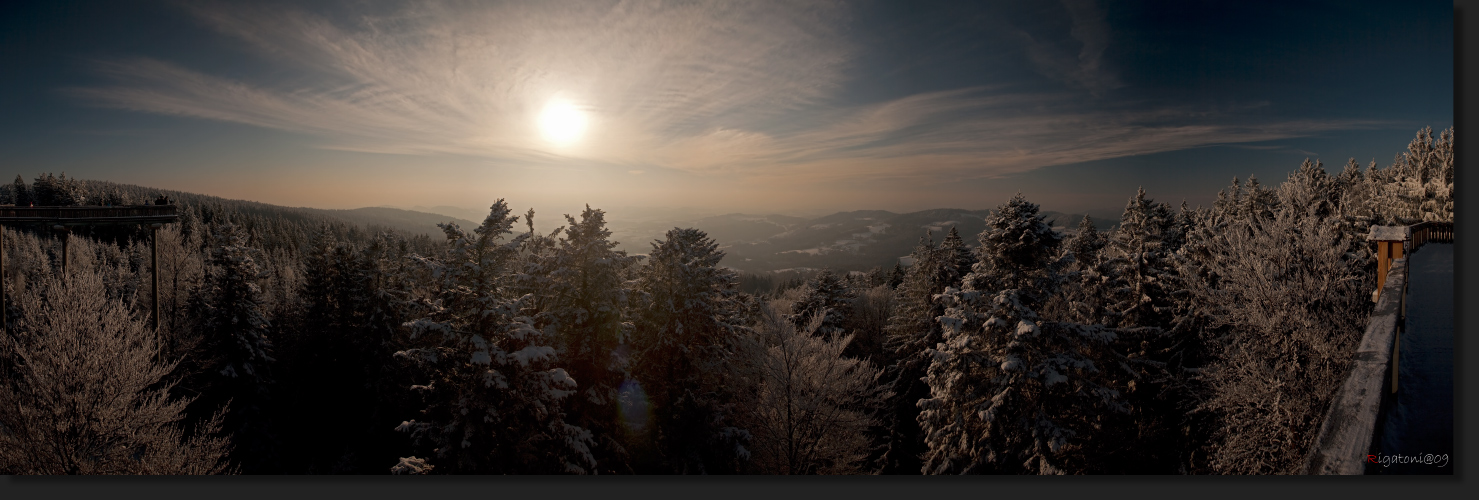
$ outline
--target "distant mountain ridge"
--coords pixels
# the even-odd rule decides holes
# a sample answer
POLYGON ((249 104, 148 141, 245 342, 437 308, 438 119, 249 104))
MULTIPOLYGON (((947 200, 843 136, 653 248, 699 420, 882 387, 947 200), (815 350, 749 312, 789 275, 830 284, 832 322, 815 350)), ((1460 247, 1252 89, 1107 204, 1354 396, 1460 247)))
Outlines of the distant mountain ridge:
MULTIPOLYGON (((842 212, 809 220, 785 219, 781 229, 768 235, 755 231, 741 234, 734 230, 739 221, 754 220, 755 216, 733 214, 694 221, 694 227, 708 231, 706 226, 725 229, 710 233, 727 253, 723 265, 744 271, 761 272, 795 269, 814 269, 826 267, 841 271, 863 271, 876 266, 889 268, 913 251, 923 236, 939 243, 953 226, 958 230, 968 246, 977 246, 977 237, 986 227, 985 221, 991 210, 932 209, 902 214, 877 210, 842 212)), ((1073 232, 1085 215, 1046 211, 1040 214, 1057 230, 1073 232)), ((1111 228, 1119 221, 1094 219, 1096 227, 1104 231, 1111 228)), ((771 222, 774 215, 763 219, 771 222)))
POLYGON ((455 223, 465 231, 470 231, 481 223, 470 220, 441 214, 385 207, 368 207, 344 210, 301 208, 301 210, 333 217, 365 227, 376 226, 396 229, 411 234, 425 234, 436 240, 443 238, 445 233, 436 224, 451 222, 455 223))

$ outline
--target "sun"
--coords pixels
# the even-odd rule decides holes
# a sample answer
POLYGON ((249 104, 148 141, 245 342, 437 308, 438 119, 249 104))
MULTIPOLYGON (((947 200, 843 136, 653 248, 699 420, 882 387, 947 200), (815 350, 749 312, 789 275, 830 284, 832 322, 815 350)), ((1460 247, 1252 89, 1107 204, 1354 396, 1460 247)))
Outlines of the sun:
POLYGON ((585 112, 580 109, 572 102, 563 98, 552 98, 546 104, 539 117, 539 126, 545 139, 559 146, 568 146, 578 141, 582 136, 586 128, 588 119, 585 112))

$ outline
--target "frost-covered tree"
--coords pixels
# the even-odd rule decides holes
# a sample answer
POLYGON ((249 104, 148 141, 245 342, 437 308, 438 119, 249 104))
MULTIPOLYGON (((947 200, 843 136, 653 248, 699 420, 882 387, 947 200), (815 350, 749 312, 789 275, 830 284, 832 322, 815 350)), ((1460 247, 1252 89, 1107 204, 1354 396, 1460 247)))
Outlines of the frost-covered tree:
POLYGON ((1339 223, 1349 226, 1347 230, 1356 233, 1367 233, 1371 225, 1379 220, 1380 216, 1373 200, 1377 193, 1377 187, 1368 175, 1377 170, 1375 160, 1371 162, 1368 168, 1364 171, 1354 158, 1349 158, 1342 171, 1334 178, 1338 194, 1337 207, 1341 218, 1339 223))
POLYGON ((625 463, 617 405, 618 388, 626 378, 625 360, 617 356, 618 347, 626 343, 631 325, 622 317, 627 300, 624 271, 637 260, 615 249, 617 243, 609 240, 611 232, 605 227, 604 212, 587 206, 578 220, 568 215, 563 237, 547 252, 538 252, 537 267, 525 272, 540 276, 543 285, 535 288, 538 313, 534 317, 537 326, 555 336, 559 355, 566 369, 582 385, 577 395, 566 399, 567 412, 573 423, 591 431, 597 443, 594 452, 602 472, 630 472, 625 463))
POLYGON ((1015 289, 1031 296, 1033 302, 1041 301, 1052 293, 1054 282, 1060 278, 1054 271, 1060 271, 1069 261, 1057 258, 1062 237, 1048 226, 1038 214, 1039 208, 1018 194, 997 209, 987 221, 987 229, 980 234, 979 259, 968 276, 962 278, 964 287, 972 290, 987 291, 1015 289))
POLYGON ((1255 176, 1250 175, 1242 191, 1243 197, 1240 212, 1243 217, 1250 218, 1265 218, 1272 217, 1275 211, 1279 209, 1279 200, 1274 190, 1261 185, 1255 176))
POLYGON ((855 294, 838 275, 829 269, 824 269, 803 285, 801 295, 791 306, 789 317, 793 324, 800 328, 804 328, 814 314, 820 313, 824 315, 824 321, 817 333, 826 336, 840 336, 846 334, 844 326, 851 313, 851 304, 855 294))
POLYGON ((950 286, 959 286, 960 282, 953 251, 936 246, 927 233, 909 256, 914 260, 896 290, 895 308, 886 325, 888 362, 885 371, 885 379, 890 385, 892 393, 888 401, 890 411, 885 414, 885 427, 878 463, 883 474, 915 474, 921 469, 920 455, 926 450, 917 419, 919 399, 928 397, 928 386, 923 382, 930 359, 927 351, 942 340, 941 328, 936 318, 944 313, 944 308, 934 297, 950 286))
POLYGON ((189 400, 172 396, 175 362, 165 359, 157 334, 147 327, 147 319, 108 294, 99 274, 72 268, 64 279, 50 276, 34 284, 30 293, 17 297, 20 315, 10 319, 12 328, 0 333, 0 472, 7 474, 210 474, 233 472, 226 464, 228 439, 217 434, 222 426, 219 413, 188 430, 182 421, 189 400))
POLYGON ((1081 221, 1074 235, 1065 242, 1067 249, 1074 257, 1076 269, 1092 269, 1100 262, 1101 258, 1100 252, 1104 249, 1107 244, 1106 238, 1097 229, 1092 218, 1087 215, 1081 221))
MULTIPOLYGON (((175 371, 182 377, 176 391, 180 394, 201 394, 212 381, 213 377, 203 376, 211 367, 214 356, 206 350, 205 333, 201 327, 203 318, 200 309, 193 306, 201 303, 206 282, 206 253, 201 251, 197 236, 186 236, 177 224, 169 224, 158 230, 156 245, 159 279, 158 325, 162 347, 169 358, 180 360, 175 371)), ((143 265, 140 270, 152 270, 151 266, 143 265)), ((147 303, 148 297, 142 297, 143 303, 147 303)))
POLYGON ((964 280, 965 289, 950 288, 938 298, 948 308, 939 320, 943 327, 943 340, 931 350, 927 378, 930 396, 919 401, 919 420, 927 446, 922 470, 926 473, 1058 473, 1086 471, 1106 439, 1095 439, 1117 416, 1129 412, 1121 392, 1126 376, 1118 371, 1121 360, 1109 347, 1117 335, 1105 327, 1047 321, 1034 312, 1062 281, 1062 269, 1068 260, 1057 258, 1060 239, 1038 216, 1038 207, 1018 195, 994 211, 981 237, 980 261, 964 280))
POLYGON ((1207 235, 1205 264, 1215 283, 1192 287, 1206 311, 1216 359, 1202 374, 1209 392, 1199 409, 1215 416, 1218 422, 1208 456, 1213 472, 1240 474, 1297 473, 1331 397, 1344 378, 1355 344, 1359 340, 1370 305, 1369 294, 1374 283, 1368 254, 1357 251, 1365 242, 1311 211, 1284 210, 1269 219, 1233 221, 1207 235))
POLYGON ((1119 265, 1123 260, 1110 258, 1106 249, 1109 242, 1104 233, 1100 233, 1089 216, 1085 216, 1074 234, 1065 241, 1063 251, 1073 258, 1067 269, 1068 275, 1065 287, 1057 297, 1056 303, 1050 301, 1046 308, 1058 307, 1057 315, 1060 319, 1087 324, 1105 324, 1111 322, 1110 306, 1115 290, 1120 287, 1119 265))
POLYGON ((1329 175, 1325 170, 1322 162, 1306 160, 1275 191, 1283 208, 1298 213, 1307 213, 1314 217, 1324 219, 1336 215, 1340 208, 1340 180, 1329 175))
POLYGON ((1129 471, 1174 471, 1181 457, 1178 443, 1184 442, 1185 416, 1192 401, 1187 383, 1200 365, 1200 339, 1195 333, 1198 317, 1189 304, 1188 283, 1180 273, 1184 267, 1180 250, 1186 245, 1188 229, 1192 223, 1192 212, 1185 205, 1177 212, 1167 204, 1153 202, 1142 188, 1127 204, 1118 229, 1111 234, 1099 269, 1087 269, 1078 281, 1083 287, 1068 294, 1077 296, 1074 310, 1091 313, 1077 320, 1116 327, 1118 335, 1114 348, 1118 354, 1126 356, 1125 369, 1135 377, 1124 392, 1136 425, 1134 438, 1111 459, 1137 457, 1129 471), (1096 310, 1093 304, 1104 304, 1108 310, 1096 310))
POLYGON ((1376 184, 1375 193, 1371 201, 1384 224, 1408 224, 1424 221, 1453 221, 1454 135, 1452 129, 1443 131, 1435 141, 1430 127, 1418 132, 1406 151, 1395 158, 1391 167, 1373 172, 1370 178, 1376 184))
POLYGON ((656 242, 636 283, 637 299, 634 303, 631 373, 647 398, 652 417, 644 438, 658 456, 640 460, 639 472, 702 473, 735 473, 749 456, 746 446, 750 434, 736 425, 735 393, 744 385, 730 379, 737 366, 752 362, 738 353, 747 333, 746 305, 737 291, 734 272, 717 266, 724 254, 707 234, 697 229, 672 229, 661 242, 656 242))
POLYGON ((753 470, 760 473, 779 474, 849 474, 863 472, 870 445, 867 432, 879 423, 875 412, 881 408, 888 393, 880 378, 883 372, 866 361, 845 356, 844 350, 852 335, 829 339, 817 332, 825 317, 818 311, 804 330, 799 330, 772 307, 764 307, 756 332, 766 350, 755 362, 758 386, 756 400, 747 405, 750 411, 746 418, 753 436, 753 470))
POLYGON ((875 266, 866 272, 863 281, 865 284, 864 288, 872 288, 885 285, 887 284, 887 273, 879 266, 875 266))
POLYGON ((851 291, 853 298, 849 307, 850 313, 843 325, 844 330, 854 336, 852 341, 847 345, 846 356, 865 359, 877 364, 886 364, 889 357, 886 353, 887 335, 886 327, 893 314, 895 292, 884 284, 868 287, 851 291))
POLYGON ((410 387, 423 395, 426 404, 418 419, 403 422, 397 429, 409 433, 416 444, 431 447, 434 457, 406 457, 399 464, 432 462, 438 472, 473 474, 589 472, 595 467, 589 430, 567 423, 562 401, 577 391, 577 384, 563 368, 558 367, 553 338, 535 327, 532 319, 522 314, 532 296, 514 296, 508 291, 513 279, 510 267, 528 234, 507 238, 516 219, 501 199, 491 206, 489 215, 471 236, 452 223, 441 225, 448 238, 446 258, 416 257, 437 281, 430 297, 418 305, 419 319, 406 323, 413 346, 394 354, 419 368, 421 383, 410 387))
POLYGON ((1174 319, 1172 296, 1176 282, 1174 256, 1184 240, 1183 230, 1170 206, 1149 199, 1141 188, 1135 197, 1131 198, 1122 214, 1120 226, 1109 238, 1108 245, 1115 270, 1112 277, 1120 287, 1111 292, 1114 300, 1106 320, 1111 327, 1149 327, 1168 330, 1174 319))
POLYGON ((210 257, 203 313, 207 319, 203 328, 207 331, 211 345, 219 347, 223 357, 219 370, 220 375, 233 380, 241 380, 241 386, 255 394, 265 394, 271 379, 267 369, 272 361, 269 334, 270 324, 261 306, 261 289, 257 282, 267 276, 257 264, 258 250, 247 245, 245 234, 235 225, 227 224, 217 228, 210 257))
POLYGON ((1270 217, 1278 207, 1278 197, 1274 191, 1261 185, 1254 176, 1250 176, 1245 183, 1240 184, 1238 178, 1234 178, 1231 185, 1218 193, 1212 209, 1218 217, 1230 220, 1239 220, 1257 217, 1270 217))

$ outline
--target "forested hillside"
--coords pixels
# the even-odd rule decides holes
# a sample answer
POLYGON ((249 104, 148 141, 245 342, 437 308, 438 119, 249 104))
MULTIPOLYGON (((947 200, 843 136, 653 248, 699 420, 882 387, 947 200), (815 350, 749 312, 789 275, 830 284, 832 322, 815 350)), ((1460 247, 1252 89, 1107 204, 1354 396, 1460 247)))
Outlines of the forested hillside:
MULTIPOLYGON (((967 224, 958 211, 936 214, 847 213, 834 222, 848 234, 818 242, 906 237, 914 244, 905 265, 869 261, 870 273, 839 265, 790 284, 741 276, 720 261, 750 251, 722 245, 699 228, 674 228, 635 256, 616 248, 602 210, 536 216, 561 221, 553 232, 535 232, 534 214, 497 200, 475 228, 446 222, 437 237, 356 225, 326 213, 46 174, 0 188, 0 202, 22 206, 142 204, 167 195, 183 215, 158 233, 159 329, 151 328, 149 241, 146 228, 77 229, 64 275, 57 232, 26 226, 4 227, 6 327, 0 338, 0 473, 13 474, 505 474, 1297 474, 1333 392, 1343 379, 1370 308, 1376 264, 1364 238, 1370 226, 1453 219, 1453 133, 1423 130, 1389 166, 1347 164, 1336 173, 1308 159, 1278 185, 1234 179, 1211 207, 1172 206, 1143 191, 1131 193, 1114 230, 1086 217, 1056 231, 1037 205, 1019 195, 967 224), (853 225, 867 218, 906 221, 862 236, 853 225)), ((798 223, 750 220, 733 223, 734 234, 781 241, 754 225, 798 223)))

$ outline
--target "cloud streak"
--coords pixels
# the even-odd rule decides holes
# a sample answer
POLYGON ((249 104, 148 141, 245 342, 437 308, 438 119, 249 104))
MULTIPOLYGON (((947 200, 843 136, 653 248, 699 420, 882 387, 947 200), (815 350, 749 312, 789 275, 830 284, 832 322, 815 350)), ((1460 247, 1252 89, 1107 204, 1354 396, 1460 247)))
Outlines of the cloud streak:
MULTIPOLYGON (((216 5, 189 7, 202 22, 242 42, 293 76, 267 81, 236 81, 149 58, 98 63, 98 70, 113 79, 112 85, 67 89, 72 96, 100 106, 237 123, 313 135, 328 149, 407 155, 456 154, 536 165, 576 160, 614 165, 634 176, 664 169, 703 175, 805 182, 935 182, 1006 175, 1048 166, 1222 144, 1251 143, 1375 125, 1358 121, 1262 122, 1227 112, 1148 106, 1107 108, 1073 92, 1024 91, 1007 87, 979 87, 910 95, 875 103, 845 103, 838 99, 858 49, 849 39, 846 4, 737 2, 678 4, 624 2, 515 2, 500 5, 435 3, 383 14, 339 18, 296 10, 280 11, 252 5, 216 5), (576 147, 561 149, 543 142, 534 124, 537 111, 556 94, 578 103, 591 113, 590 135, 576 147)), ((1102 58, 1110 36, 1103 12, 1089 1, 1066 1, 1079 51, 1070 55, 1021 32, 1023 47, 1042 71, 1096 94, 1120 85, 1102 58)))

